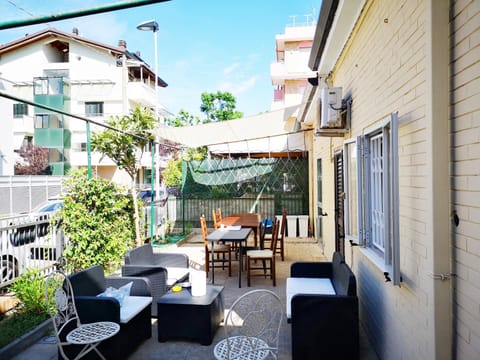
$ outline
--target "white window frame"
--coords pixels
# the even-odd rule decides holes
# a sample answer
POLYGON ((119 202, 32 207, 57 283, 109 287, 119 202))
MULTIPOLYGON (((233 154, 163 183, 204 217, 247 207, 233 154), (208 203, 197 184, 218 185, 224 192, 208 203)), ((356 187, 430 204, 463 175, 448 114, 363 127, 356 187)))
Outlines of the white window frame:
MULTIPOLYGON (((345 144, 344 151, 346 170, 350 170, 349 160, 352 155, 348 153, 348 147, 352 142, 356 142, 357 170, 357 195, 358 237, 352 235, 353 231, 349 228, 350 221, 349 206, 345 203, 346 215, 346 237, 357 241, 362 247, 362 252, 384 272, 388 272, 392 279, 394 285, 400 285, 401 279, 399 261, 400 257, 399 234, 399 184, 398 161, 398 114, 394 113, 379 125, 366 129, 362 135, 345 144), (379 151, 371 148, 371 140, 382 138, 382 158, 375 157, 376 164, 373 168, 371 154, 379 151), (377 208, 376 218, 373 222, 373 214, 377 208), (376 172, 376 177, 372 177, 372 171, 376 172), (377 240, 381 238, 383 243, 377 240)), ((350 201, 349 190, 349 172, 345 171, 346 197, 345 201, 350 201)))
POLYGON ((361 136, 347 141, 344 144, 344 182, 345 204, 344 203, 345 212, 344 216, 345 222, 345 235, 346 239, 358 244, 362 243, 363 235, 363 226, 359 226, 359 225, 363 218, 361 204, 358 200, 358 194, 362 194, 361 165, 361 148, 359 145, 361 142, 361 136), (351 174, 351 170, 356 171, 356 183, 350 182, 351 174), (350 208, 356 205, 356 222, 352 221, 355 214, 351 213, 350 208), (356 168, 352 169, 353 158, 356 158, 356 168), (351 186, 355 186, 356 189, 351 189, 351 186))

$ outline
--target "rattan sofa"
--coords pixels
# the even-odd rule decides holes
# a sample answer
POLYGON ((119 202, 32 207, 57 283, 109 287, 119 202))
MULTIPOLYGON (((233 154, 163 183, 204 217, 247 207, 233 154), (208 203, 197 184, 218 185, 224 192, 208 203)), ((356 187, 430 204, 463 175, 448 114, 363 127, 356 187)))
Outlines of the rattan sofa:
POLYGON ((124 264, 122 267, 122 276, 134 276, 147 278, 150 282, 153 301, 152 300, 151 315, 157 317, 157 301, 163 295, 176 283, 180 282, 187 281, 189 276, 189 259, 187 255, 180 253, 169 253, 165 252, 159 253, 153 252, 153 248, 150 244, 146 244, 133 249, 127 252, 124 259, 124 264))
POLYGON ((355 276, 339 252, 333 254, 332 262, 299 262, 291 264, 291 274, 287 281, 287 320, 291 323, 292 343, 292 360, 301 360, 318 359, 319 354, 325 359, 357 359, 359 351, 359 324, 358 301, 355 276))
MULTIPOLYGON (((112 321, 120 324, 120 330, 118 334, 100 344, 99 349, 107 359, 125 359, 145 340, 151 337, 152 331, 150 310, 152 300, 150 286, 148 279, 133 277, 105 277, 103 268, 97 265, 70 275, 69 279, 72 285, 77 310, 82 323, 87 323, 101 321, 112 321), (97 296, 110 287, 118 288, 132 282, 130 296, 125 297, 123 304, 113 297, 97 296)), ((78 346, 71 345, 67 350, 71 359, 80 350, 78 346)), ((90 352, 86 358, 96 358, 95 352, 90 352)))

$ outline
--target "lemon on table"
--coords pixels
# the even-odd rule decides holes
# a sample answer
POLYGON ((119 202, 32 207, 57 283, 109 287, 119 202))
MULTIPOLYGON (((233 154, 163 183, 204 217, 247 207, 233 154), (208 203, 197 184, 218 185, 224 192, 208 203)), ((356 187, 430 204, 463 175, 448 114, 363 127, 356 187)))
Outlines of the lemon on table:
POLYGON ((178 285, 176 285, 172 287, 172 291, 175 292, 180 292, 182 289, 182 287, 178 285))

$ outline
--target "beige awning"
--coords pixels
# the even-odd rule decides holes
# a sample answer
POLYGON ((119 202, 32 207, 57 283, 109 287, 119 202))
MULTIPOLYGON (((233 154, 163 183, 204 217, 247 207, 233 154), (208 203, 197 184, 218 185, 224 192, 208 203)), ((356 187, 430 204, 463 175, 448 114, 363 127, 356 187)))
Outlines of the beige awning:
POLYGON ((291 127, 291 123, 295 122, 299 106, 295 106, 282 109, 263 113, 256 115, 233 120, 210 123, 192 126, 176 127, 160 126, 155 134, 160 138, 190 147, 195 147, 238 143, 253 140, 265 139, 265 144, 269 145, 267 139, 283 135, 288 135, 291 127))

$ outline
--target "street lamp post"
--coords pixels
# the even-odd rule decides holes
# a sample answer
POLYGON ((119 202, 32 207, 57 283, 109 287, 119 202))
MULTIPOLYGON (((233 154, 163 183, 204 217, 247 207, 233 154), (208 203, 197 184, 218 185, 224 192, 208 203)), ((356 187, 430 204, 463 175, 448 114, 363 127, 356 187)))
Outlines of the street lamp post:
MULTIPOLYGON (((152 189, 151 210, 150 231, 151 239, 153 242, 154 232, 154 203, 153 194, 155 194, 155 200, 159 199, 160 192, 159 177, 159 145, 157 141, 152 147, 152 174, 151 172, 152 180, 152 189), (154 157, 156 153, 156 164, 154 164, 154 157), (155 150, 154 145, 156 148, 155 150)), ((148 20, 137 25, 137 30, 148 31, 152 31, 154 35, 154 51, 155 73, 154 85, 155 93, 155 119, 158 120, 158 54, 157 33, 159 29, 158 23, 154 20, 148 20)))

